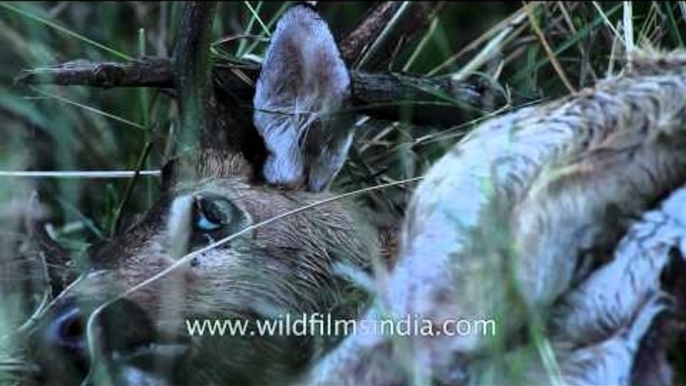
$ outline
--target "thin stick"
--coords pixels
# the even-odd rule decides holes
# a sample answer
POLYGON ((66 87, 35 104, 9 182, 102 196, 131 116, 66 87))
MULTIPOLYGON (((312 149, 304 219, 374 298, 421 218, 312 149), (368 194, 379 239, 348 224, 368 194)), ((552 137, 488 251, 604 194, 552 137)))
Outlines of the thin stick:
POLYGON ((376 6, 348 35, 340 44, 341 55, 347 63, 353 64, 359 60, 361 55, 372 43, 379 35, 400 6, 399 2, 385 1, 376 6))
MULTIPOLYGON (((496 35, 509 34, 523 19, 524 21, 525 9, 521 8, 498 23, 471 43, 430 71, 425 75, 432 76, 450 66, 466 53, 471 51, 482 45, 487 40, 496 35)), ((502 38, 498 38, 495 40, 499 40, 502 38)))
MULTIPOLYGON (((517 33, 512 33, 520 22, 525 21, 526 13, 517 14, 519 15, 510 21, 510 23, 491 40, 488 43, 473 59, 460 69, 460 71, 451 76, 451 80, 455 82, 463 81, 467 76, 475 71, 494 56, 502 51, 501 49, 505 42, 517 35, 517 33)), ((440 68, 440 66, 430 72, 431 75, 440 68)), ((524 31, 521 27, 516 31, 524 31)))
MULTIPOLYGON (((379 72, 375 73, 352 71, 354 95, 354 106, 363 109, 365 115, 388 120, 403 120, 402 108, 387 108, 392 106, 398 107, 397 101, 413 101, 417 104, 442 101, 433 93, 421 92, 420 89, 429 90, 439 90, 466 105, 483 108, 481 95, 488 92, 485 85, 474 85, 468 81, 462 82, 455 82, 445 77, 429 77, 417 75, 396 73, 391 74, 379 72)), ((116 62, 98 63, 83 61, 66 63, 52 67, 27 70, 16 80, 20 83, 31 84, 82 85, 94 87, 154 87, 166 89, 175 88, 172 62, 166 58, 143 58, 134 62, 116 62)), ((251 104, 255 89, 254 84, 260 72, 259 66, 244 67, 226 61, 214 64, 214 86, 230 95, 237 95, 243 102, 251 104)), ((451 126, 464 122, 465 110, 458 105, 452 103, 437 110, 416 109, 411 118, 413 123, 426 125, 451 126)), ((507 37, 501 43, 507 42, 514 35, 525 28, 527 24, 521 24, 516 31, 508 30, 507 37)), ((492 55, 494 50, 486 50, 492 55)), ((527 19, 524 12, 523 20, 527 19)), ((179 127, 173 129, 178 132, 179 127)))
POLYGON ((408 7, 410 3, 406 0, 397 10, 386 26, 374 41, 370 47, 363 55, 355 67, 357 69, 362 68, 367 62, 371 56, 375 53, 378 48, 385 40, 397 23, 400 18, 408 7))
POLYGON ((410 68, 416 59, 422 51, 428 42, 432 37, 438 24, 439 19, 436 16, 432 21, 430 25, 428 30, 410 57, 407 61, 402 70, 404 72, 408 72, 410 68))
POLYGON ((126 189, 124 196, 120 205, 117 209, 112 229, 111 236, 114 236, 121 220, 121 216, 123 211, 131 196, 135 185, 138 180, 142 168, 152 148, 152 142, 147 142, 137 162, 136 169, 132 178, 129 182, 126 189))
POLYGON ((618 39, 624 43, 625 47, 626 48, 627 48, 626 44, 627 44, 617 30, 610 21, 605 13, 596 1, 593 1, 592 3, 602 18, 605 23, 612 32, 618 39))
MULTIPOLYGON (((136 177, 137 171, 126 171, 0 171, 0 177, 19 178, 79 178, 88 179, 129 178, 136 177)), ((157 177, 161 176, 161 170, 142 170, 138 173, 142 176, 150 176, 157 177)))
POLYGON ((554 68, 569 91, 573 94, 577 92, 567 77, 555 54, 548 44, 542 31, 539 26, 532 9, 532 5, 524 3, 525 9, 529 19, 531 25, 534 31, 544 48, 554 68))

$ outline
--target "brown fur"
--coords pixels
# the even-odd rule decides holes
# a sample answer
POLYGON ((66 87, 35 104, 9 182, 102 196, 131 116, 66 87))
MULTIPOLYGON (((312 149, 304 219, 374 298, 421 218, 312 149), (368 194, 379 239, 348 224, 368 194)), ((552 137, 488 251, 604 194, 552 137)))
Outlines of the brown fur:
MULTIPOLYGON (((354 317, 357 308, 345 306, 346 297, 353 291, 353 284, 334 274, 334 264, 342 264, 366 271, 371 258, 378 253, 375 233, 355 212, 347 202, 335 201, 287 217, 254 230, 230 243, 205 253, 161 279, 129 295, 127 299, 142 309, 158 334, 186 341, 185 317, 271 317, 286 313, 334 312, 339 316, 354 317)), ((318 194, 280 189, 253 182, 250 168, 240 157, 216 152, 199 152, 173 161, 165 170, 165 177, 172 180, 164 185, 169 189, 140 222, 95 253, 92 273, 77 282, 63 298, 77 297, 85 309, 91 309, 172 265, 176 260, 170 253, 165 226, 170 217, 169 204, 179 196, 212 193, 227 199, 247 215, 250 224, 254 224, 332 196, 326 192, 318 194), (180 178, 180 168, 187 166, 196 175, 188 179, 180 178)), ((189 372, 174 379, 180 383, 222 384, 238 378, 243 383, 268 383, 293 377, 318 349, 311 338, 276 338, 225 337, 192 340, 189 353, 177 366, 203 369, 196 374, 189 372), (296 360, 294 349, 309 353, 296 360), (261 368, 268 357, 271 362, 267 368, 261 368)), ((186 252, 200 247, 192 244, 186 252)))

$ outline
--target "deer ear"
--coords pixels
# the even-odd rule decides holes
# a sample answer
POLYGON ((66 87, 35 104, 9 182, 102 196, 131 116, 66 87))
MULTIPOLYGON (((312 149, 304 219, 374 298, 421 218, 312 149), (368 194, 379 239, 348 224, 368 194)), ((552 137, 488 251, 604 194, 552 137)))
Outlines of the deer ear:
POLYGON ((342 166, 352 139, 353 115, 345 110, 351 106, 351 78, 328 26, 312 7, 304 5, 297 5, 288 10, 279 21, 265 56, 254 99, 254 124, 264 140, 269 153, 263 169, 263 175, 269 183, 294 187, 304 187, 313 191, 320 191, 326 188, 342 166))

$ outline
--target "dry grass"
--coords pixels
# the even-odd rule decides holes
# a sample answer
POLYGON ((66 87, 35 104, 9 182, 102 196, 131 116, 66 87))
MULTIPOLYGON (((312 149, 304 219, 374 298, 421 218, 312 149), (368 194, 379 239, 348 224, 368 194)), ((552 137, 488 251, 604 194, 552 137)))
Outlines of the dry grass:
MULTIPOLYGON (((13 83, 22 68, 39 67, 78 58, 94 60, 119 60, 142 55, 168 55, 180 6, 173 3, 99 3, 60 2, 56 3, 5 3, 0 10, 0 41, 4 51, 0 58, 0 136, 0 207, 1 231, 16 235, 0 244, 7 257, 21 239, 20 208, 29 191, 37 188, 49 208, 54 236, 80 260, 86 247, 107 239, 121 215, 127 217, 148 207, 159 192, 159 180, 153 176, 139 179, 129 190, 127 180, 87 179, 91 170, 158 170, 176 143, 177 110, 168 97, 158 91, 126 89, 104 90, 44 86, 33 90, 13 83), (151 153, 142 165, 137 165, 147 142, 153 142, 151 153), (23 175, 30 178, 16 178, 18 173, 28 170, 52 172, 44 175, 23 175), (64 171, 81 172, 73 176, 64 171)), ((429 30, 383 63, 383 68, 461 79, 486 78, 501 89, 507 103, 485 101, 496 114, 536 101, 554 98, 592 84, 599 78, 620 72, 625 55, 636 47, 685 48, 686 2, 606 3, 552 3, 494 4, 450 3, 431 25, 429 30)), ((385 189, 368 190, 361 201, 393 222, 401 216, 414 185, 395 183, 421 176, 426 168, 484 117, 473 116, 473 120, 449 128, 417 127, 407 122, 390 122, 364 118, 359 120, 355 144, 349 160, 335 187, 339 191, 352 191, 378 185, 390 185, 385 189)), ((39 279, 24 291, 15 290, 24 277, 12 266, 19 260, 39 271, 40 260, 20 257, 3 261, 0 321, 0 383, 18 383, 35 369, 22 360, 14 338, 16 329, 44 302, 45 282, 39 279)), ((213 55, 241 60, 260 60, 274 22, 285 7, 280 4, 243 2, 222 5, 216 27, 213 55)), ((331 21, 334 32, 340 38, 368 8, 367 3, 321 5, 324 18, 331 21)), ((376 53, 373 46, 357 65, 363 69, 376 53)), ((395 27, 392 22, 379 37, 380 41, 395 27)), ((675 352, 677 363, 685 364, 681 354, 675 352)), ((105 172, 97 177, 115 177, 105 172)), ((404 116, 413 116, 410 107, 404 116)))

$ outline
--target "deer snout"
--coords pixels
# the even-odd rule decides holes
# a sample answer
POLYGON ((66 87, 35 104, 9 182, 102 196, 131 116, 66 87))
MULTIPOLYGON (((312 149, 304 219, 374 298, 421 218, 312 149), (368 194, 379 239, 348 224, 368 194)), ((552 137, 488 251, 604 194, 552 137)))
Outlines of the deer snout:
POLYGON ((33 342, 35 347, 37 364, 44 370, 46 378, 58 382, 72 382, 83 378, 87 371, 87 361, 85 331, 86 327, 82 309, 74 299, 66 299, 53 307, 48 318, 43 321, 37 331, 33 342))
POLYGON ((82 313, 80 307, 71 301, 60 306, 56 311, 55 316, 48 325, 44 335, 45 343, 49 346, 74 353, 79 353, 83 352, 85 348, 84 333, 85 327, 82 313))
POLYGON ((35 350, 37 354, 37 363, 44 371, 48 379, 61 383, 78 383, 90 374, 95 374, 117 384, 129 384, 152 380, 159 381, 158 374, 149 373, 149 363, 160 362, 175 364, 184 357, 186 346, 181 341, 173 341, 160 337, 144 310, 135 303, 124 298, 94 313, 100 305, 75 297, 67 297, 54 306, 38 328, 35 341, 35 350), (94 370, 93 365, 102 367, 94 370))

